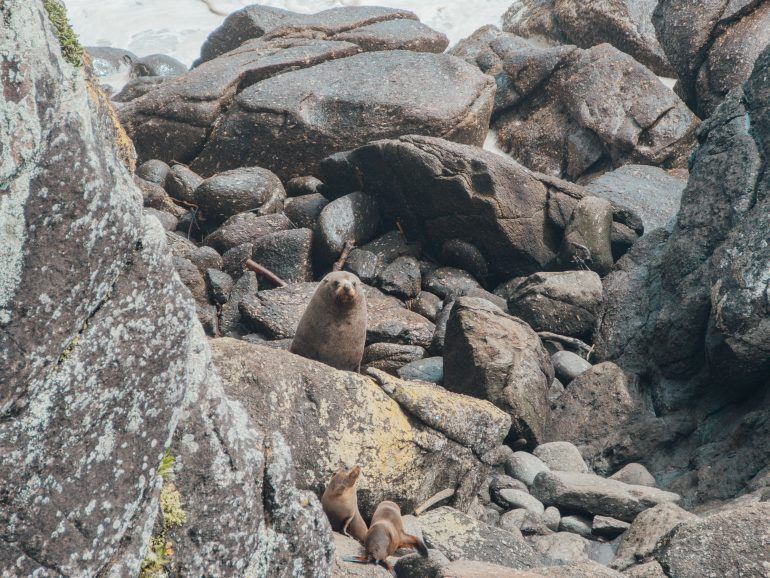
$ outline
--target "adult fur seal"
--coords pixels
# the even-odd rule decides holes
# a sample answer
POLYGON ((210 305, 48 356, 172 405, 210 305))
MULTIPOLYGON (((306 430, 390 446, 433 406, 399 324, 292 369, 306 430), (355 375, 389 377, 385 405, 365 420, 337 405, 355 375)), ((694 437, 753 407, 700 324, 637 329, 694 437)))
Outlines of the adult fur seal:
POLYGON ((301 319, 290 347, 291 352, 326 364, 341 370, 359 371, 364 350, 366 334, 366 302, 361 283, 356 275, 346 272, 332 272, 325 276, 316 290, 301 319))
POLYGON ((367 526, 358 509, 357 494, 355 486, 361 471, 359 465, 351 469, 340 468, 333 476, 326 488, 321 499, 322 506, 331 524, 333 530, 354 538, 363 543, 367 533, 367 526))
POLYGON ((365 548, 368 555, 375 564, 379 564, 395 575, 392 567, 387 561, 388 557, 392 555, 400 548, 416 548, 422 556, 428 557, 428 548, 420 538, 405 533, 399 506, 392 501, 383 501, 378 505, 372 518, 370 527, 365 537, 365 548))

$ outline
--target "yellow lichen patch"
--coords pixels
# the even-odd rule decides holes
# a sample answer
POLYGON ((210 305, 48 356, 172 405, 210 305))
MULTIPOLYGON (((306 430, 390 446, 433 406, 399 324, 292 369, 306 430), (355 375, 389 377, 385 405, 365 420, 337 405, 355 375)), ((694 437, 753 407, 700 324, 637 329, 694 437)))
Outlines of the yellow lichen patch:
POLYGON ((90 97, 98 111, 106 114, 110 121, 113 132, 113 136, 117 151, 118 156, 129 171, 133 172, 136 167, 136 152, 132 141, 121 124, 117 114, 107 96, 94 78, 89 78, 86 85, 90 97))
POLYGON ((183 525, 186 521, 186 514, 182 507, 181 495, 174 484, 171 482, 164 482, 160 495, 160 503, 165 527, 170 528, 183 525))

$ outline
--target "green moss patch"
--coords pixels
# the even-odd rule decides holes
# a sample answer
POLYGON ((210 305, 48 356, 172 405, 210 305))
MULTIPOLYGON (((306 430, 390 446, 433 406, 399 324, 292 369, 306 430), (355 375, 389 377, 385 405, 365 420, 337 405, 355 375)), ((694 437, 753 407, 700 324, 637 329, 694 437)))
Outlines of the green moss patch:
POLYGON ((43 0, 44 6, 49 16, 49 18, 56 30, 56 34, 59 41, 64 59, 77 69, 83 66, 84 49, 81 45, 68 20, 66 10, 59 0, 43 0))

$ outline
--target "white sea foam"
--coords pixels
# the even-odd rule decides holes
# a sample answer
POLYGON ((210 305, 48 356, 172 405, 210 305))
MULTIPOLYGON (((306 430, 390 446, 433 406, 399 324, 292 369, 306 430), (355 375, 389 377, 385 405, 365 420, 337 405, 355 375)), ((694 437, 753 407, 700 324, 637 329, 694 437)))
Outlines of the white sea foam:
POLYGON ((355 5, 377 5, 411 10, 417 14, 424 23, 446 34, 453 44, 487 23, 499 25, 501 16, 514 0, 263 0, 259 2, 252 0, 65 0, 72 24, 84 45, 110 46, 128 49, 140 56, 156 53, 168 54, 189 65, 198 57, 200 47, 210 32, 220 25, 226 14, 250 4, 258 3, 304 13, 311 13, 338 6, 355 5))

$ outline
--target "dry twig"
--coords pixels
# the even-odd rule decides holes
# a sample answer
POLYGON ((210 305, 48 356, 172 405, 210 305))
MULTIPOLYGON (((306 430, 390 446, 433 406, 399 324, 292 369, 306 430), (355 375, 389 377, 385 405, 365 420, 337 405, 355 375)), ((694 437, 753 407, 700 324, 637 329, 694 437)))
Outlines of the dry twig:
POLYGON ((264 277, 270 281, 275 285, 279 287, 283 287, 287 286, 287 283, 271 271, 250 259, 247 259, 244 265, 247 268, 264 277))

